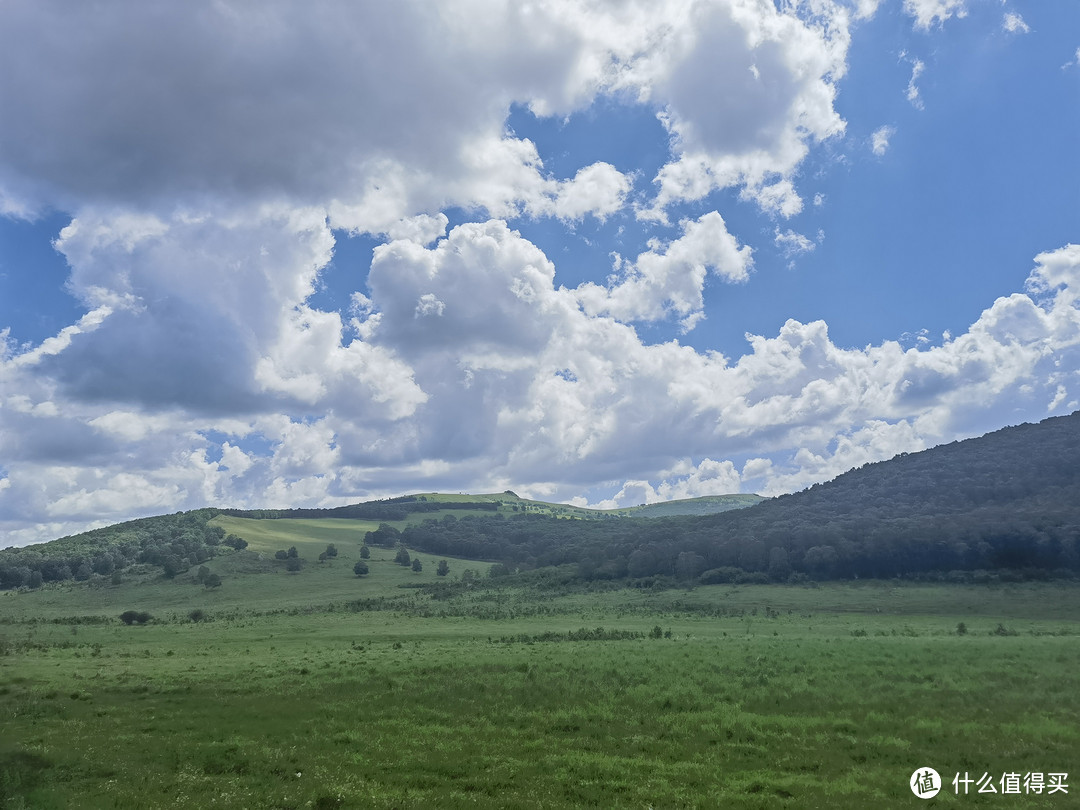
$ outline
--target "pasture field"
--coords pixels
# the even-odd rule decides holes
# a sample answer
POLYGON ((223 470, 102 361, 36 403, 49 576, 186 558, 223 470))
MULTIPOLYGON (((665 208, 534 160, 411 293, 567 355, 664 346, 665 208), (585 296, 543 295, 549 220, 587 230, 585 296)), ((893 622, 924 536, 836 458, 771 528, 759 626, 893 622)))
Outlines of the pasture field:
MULTIPOLYGON (((301 556, 337 542, 340 557, 291 575, 251 550, 211 560, 224 584, 205 590, 186 573, 168 581, 149 571, 114 586, 98 580, 0 596, 0 808, 429 808, 692 807, 789 808, 944 807, 1076 807, 1080 784, 1080 586, 1071 583, 953 586, 869 582, 802 587, 716 586, 664 591, 482 584, 432 594, 412 586, 437 580, 433 557, 419 574, 394 564, 391 550, 372 549, 371 574, 358 580, 351 571, 358 550, 325 527, 301 556), (999 777, 1007 773, 1068 773, 1068 793, 955 795, 950 781, 956 772, 999 777), (911 772, 928 765, 943 775, 947 787, 925 803, 908 789, 911 772), (117 618, 125 609, 145 610, 155 617, 145 626, 125 626, 117 618)), ((484 574, 483 563, 450 559, 452 581, 467 568, 484 574)), ((253 548, 267 552, 286 538, 248 535, 253 548)))

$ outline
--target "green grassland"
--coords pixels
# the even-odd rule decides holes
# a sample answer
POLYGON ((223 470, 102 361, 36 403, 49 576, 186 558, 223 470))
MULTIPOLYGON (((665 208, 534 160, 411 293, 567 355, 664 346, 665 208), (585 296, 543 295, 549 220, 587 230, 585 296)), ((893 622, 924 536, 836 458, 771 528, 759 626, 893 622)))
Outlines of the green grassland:
MULTIPOLYGON (((0 808, 236 808, 621 807, 846 808, 923 806, 907 787, 914 768, 933 766, 950 782, 954 773, 1065 772, 1080 780, 1080 588, 1072 583, 954 586, 867 582, 819 586, 710 586, 687 590, 586 589, 570 584, 538 587, 504 580, 425 591, 415 585, 459 580, 466 568, 484 575, 487 564, 450 558, 450 576, 435 576, 436 559, 422 553, 421 573, 394 564, 393 551, 373 547, 368 577, 352 575, 362 535, 356 521, 257 521, 220 517, 221 525, 249 540, 249 548, 207 562, 223 584, 207 590, 189 572, 166 580, 158 568, 129 571, 119 586, 104 577, 0 595, 0 808), (306 562, 302 571, 289 574, 272 553, 295 544, 306 562), (125 626, 116 618, 127 609, 150 611, 155 620, 144 626, 125 626), (338 546, 338 558, 316 562, 328 542, 338 546), (196 608, 209 620, 189 620, 196 608)), ((951 784, 925 806, 1070 807, 1080 792, 1080 781, 1065 794, 954 796, 951 784)))

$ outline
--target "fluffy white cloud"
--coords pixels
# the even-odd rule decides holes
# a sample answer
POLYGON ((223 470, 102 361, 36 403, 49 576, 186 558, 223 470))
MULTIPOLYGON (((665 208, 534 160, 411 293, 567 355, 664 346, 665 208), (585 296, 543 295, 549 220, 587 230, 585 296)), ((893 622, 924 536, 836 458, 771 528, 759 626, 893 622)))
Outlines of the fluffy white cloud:
POLYGON ((592 212, 604 216, 622 204, 630 182, 606 163, 588 167, 575 178, 550 178, 531 143, 504 132, 509 105, 524 102, 540 115, 564 115, 587 106, 601 94, 631 93, 661 113, 672 134, 677 160, 661 174, 657 212, 673 200, 699 197, 703 189, 741 184, 761 195, 794 172, 810 141, 842 132, 843 123, 833 108, 836 81, 844 72, 851 14, 845 4, 821 3, 809 8, 693 0, 673 4, 581 4, 556 0, 527 5, 466 0, 434 8, 416 0, 385 5, 333 2, 304 7, 274 0, 261 4, 255 19, 244 5, 224 2, 71 5, 48 0, 6 3, 0 11, 0 157, 3 210, 19 213, 50 205, 73 210, 87 203, 171 209, 179 199, 196 208, 208 197, 328 206, 335 227, 384 233, 418 213, 433 215, 448 206, 483 207, 494 217, 530 210, 576 220, 592 212))
POLYGON ((906 99, 917 109, 924 109, 924 105, 917 82, 925 69, 925 63, 917 58, 911 58, 912 72, 906 90, 906 99))
POLYGON ((740 245, 735 237, 729 233, 722 217, 714 211, 695 220, 681 223, 683 234, 664 247, 656 240, 649 241, 650 250, 639 255, 633 263, 618 259, 612 283, 605 287, 589 282, 578 287, 575 292, 585 311, 591 315, 609 315, 623 321, 656 320, 673 313, 682 319, 685 330, 691 328, 703 314, 703 289, 709 272, 729 282, 745 282, 753 263, 751 248, 740 245))
POLYGON ((1007 12, 1004 16, 1002 26, 1004 30, 1010 33, 1022 33, 1026 34, 1031 32, 1031 29, 1019 14, 1014 12, 1007 12))
POLYGON ((927 30, 936 24, 940 25, 953 16, 963 18, 967 16, 966 0, 904 0, 904 12, 914 18, 916 28, 927 30))
MULTIPOLYGON (((2 370, 8 395, 0 408, 7 485, 0 494, 0 523, 27 538, 32 515, 43 532, 76 521, 201 505, 335 504, 416 487, 423 482, 456 489, 511 486, 567 500, 600 481, 611 481, 618 504, 750 488, 769 494, 795 489, 862 463, 995 427, 994 404, 1029 402, 1032 412, 1059 409, 1080 397, 1080 247, 1072 246, 1038 255, 1026 292, 999 299, 964 334, 933 347, 905 350, 896 342, 849 350, 832 343, 825 324, 790 321, 774 337, 750 336, 750 351, 736 363, 674 343, 646 345, 629 326, 581 309, 581 290, 554 287, 554 267, 540 250, 498 220, 459 226, 432 247, 400 239, 377 249, 371 272, 364 349, 394 365, 370 382, 345 343, 336 318, 295 304, 267 326, 274 369, 298 388, 279 393, 277 411, 237 419, 197 408, 149 411, 144 390, 133 389, 127 407, 87 397, 67 380, 63 361, 76 343, 49 357, 60 364, 28 383, 18 355, 6 357, 2 370), (442 303, 441 313, 417 314, 423 297, 442 303), (380 403, 378 386, 398 384, 380 403)), ((145 307, 154 307, 132 278, 131 291, 145 307)))
POLYGON ((890 140, 895 133, 895 127, 885 125, 874 131, 871 136, 871 150, 875 156, 883 156, 887 151, 890 144, 890 140))
MULTIPOLYGON (((796 256, 814 251, 818 244, 806 236, 791 229, 781 232, 778 227, 774 233, 774 243, 789 260, 796 256)), ((819 232, 818 237, 819 243, 823 238, 823 233, 819 232)))

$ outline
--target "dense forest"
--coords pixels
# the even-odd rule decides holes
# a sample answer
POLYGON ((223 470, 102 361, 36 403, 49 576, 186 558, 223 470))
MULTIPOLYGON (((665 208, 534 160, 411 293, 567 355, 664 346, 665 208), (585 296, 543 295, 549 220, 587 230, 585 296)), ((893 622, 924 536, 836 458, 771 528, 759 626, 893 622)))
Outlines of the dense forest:
POLYGON ((927 577, 961 581, 1071 576, 1080 571, 1080 413, 1014 428, 861 467, 802 492, 765 501, 753 507, 710 516, 604 522, 558 520, 536 516, 455 519, 451 516, 403 530, 400 540, 408 546, 432 553, 499 560, 508 571, 574 563, 581 578, 638 579, 658 576, 705 582, 854 578, 927 577))

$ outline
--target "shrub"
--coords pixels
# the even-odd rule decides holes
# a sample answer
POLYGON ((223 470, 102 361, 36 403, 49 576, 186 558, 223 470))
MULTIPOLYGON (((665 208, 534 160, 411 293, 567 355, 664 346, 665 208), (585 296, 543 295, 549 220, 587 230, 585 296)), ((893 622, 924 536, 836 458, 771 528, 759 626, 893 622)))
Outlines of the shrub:
POLYGON ((768 584, 770 581, 769 576, 764 572, 757 571, 755 572, 743 572, 738 575, 734 581, 738 584, 768 584))
POLYGON ((204 581, 205 588, 211 588, 220 587, 222 581, 219 575, 215 573, 209 573, 204 581))
POLYGON ((120 615, 120 619, 127 625, 138 624, 143 625, 152 620, 152 616, 147 612, 128 610, 120 615))
POLYGON ((698 582, 703 585, 731 583, 735 582, 738 577, 744 573, 741 568, 726 566, 708 570, 699 575, 698 582))
POLYGON ((188 617, 191 622, 196 623, 208 620, 207 614, 201 609, 195 609, 189 612, 188 617))
POLYGON ((287 559, 286 567, 287 571, 295 573, 300 571, 302 568, 302 560, 298 557, 291 557, 287 559))
POLYGON ((275 560, 286 560, 289 556, 287 551, 283 550, 279 550, 275 552, 275 560))
POLYGON ((439 562, 436 570, 436 574, 441 577, 447 576, 449 572, 449 566, 447 560, 444 559, 439 562))

